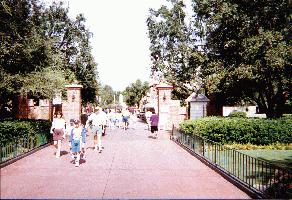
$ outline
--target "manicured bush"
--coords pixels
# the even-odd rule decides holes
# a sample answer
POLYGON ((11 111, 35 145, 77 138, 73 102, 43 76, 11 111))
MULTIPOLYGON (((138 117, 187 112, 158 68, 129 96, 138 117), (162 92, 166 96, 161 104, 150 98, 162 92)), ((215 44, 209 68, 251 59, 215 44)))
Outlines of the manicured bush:
POLYGON ((236 117, 243 118, 247 118, 247 113, 246 112, 238 111, 234 111, 236 112, 232 112, 227 116, 230 117, 236 117))
POLYGON ((292 150, 292 143, 288 144, 285 144, 277 142, 276 143, 268 145, 256 145, 248 143, 249 144, 238 144, 240 143, 225 144, 224 146, 231 149, 246 150, 292 150))
POLYGON ((292 119, 292 114, 283 114, 282 118, 288 118, 292 119))
POLYGON ((49 131, 50 133, 50 130, 51 122, 50 122, 46 120, 7 120, 5 121, 0 121, 0 145, 3 146, 8 143, 19 140, 21 138, 27 137, 29 135, 35 135, 40 133, 44 133, 48 135, 48 137, 51 137, 49 131))
POLYGON ((264 145, 268 145, 276 143, 281 143, 288 144, 292 143, 292 120, 284 118, 278 119, 261 119, 239 118, 208 117, 195 120, 187 120, 180 124, 180 129, 188 134, 196 134, 204 137, 213 141, 225 144, 237 143, 244 144, 264 145))

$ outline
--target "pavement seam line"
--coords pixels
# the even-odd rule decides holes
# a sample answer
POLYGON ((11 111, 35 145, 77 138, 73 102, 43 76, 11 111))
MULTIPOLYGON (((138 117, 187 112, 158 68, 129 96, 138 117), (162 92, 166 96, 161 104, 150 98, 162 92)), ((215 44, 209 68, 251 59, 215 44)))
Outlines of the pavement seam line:
POLYGON ((110 173, 111 173, 114 160, 115 158, 116 152, 115 150, 113 157, 109 171, 107 178, 106 184, 103 192, 102 199, 104 199, 105 192, 109 181, 110 173))

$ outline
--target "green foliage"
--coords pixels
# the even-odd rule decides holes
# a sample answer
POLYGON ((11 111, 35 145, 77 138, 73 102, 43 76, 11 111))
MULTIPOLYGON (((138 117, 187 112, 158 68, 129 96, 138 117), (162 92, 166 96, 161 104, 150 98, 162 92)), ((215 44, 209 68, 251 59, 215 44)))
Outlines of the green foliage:
POLYGON ((283 118, 287 118, 292 119, 292 114, 283 114, 283 118))
POLYGON ((146 93, 149 89, 149 85, 148 82, 146 82, 142 83, 139 79, 135 81, 137 82, 132 83, 127 87, 126 88, 123 92, 124 98, 124 100, 128 106, 135 106, 135 105, 139 106, 140 101, 142 98, 146 93))
POLYGON ((246 112, 236 111, 235 112, 231 112, 228 116, 229 117, 236 117, 243 118, 247 118, 247 113, 246 112))
POLYGON ((148 31, 148 35, 151 43, 150 48, 152 59, 152 76, 157 77, 162 80, 164 79, 170 84, 174 85, 175 89, 172 96, 176 99, 184 100, 193 92, 189 90, 199 90, 201 87, 201 81, 199 77, 199 71, 197 70, 204 61, 205 58, 203 54, 197 51, 196 40, 189 26, 187 25, 186 20, 185 6, 182 0, 172 0, 169 7, 163 5, 157 10, 150 9, 150 15, 147 20, 148 31))
POLYGON ((69 18, 68 12, 68 8, 65 8, 63 2, 53 3, 48 7, 44 7, 41 0, 24 0, 20 1, 14 0, 3 0, 0 5, 0 77, 1 81, 0 86, 0 110, 2 111, 4 107, 8 105, 8 102, 13 102, 15 95, 21 94, 26 96, 29 92, 31 96, 46 98, 52 98, 55 93, 63 89, 66 84, 78 82, 83 85, 82 93, 83 103, 93 102, 98 89, 98 81, 97 65, 94 61, 91 51, 89 40, 92 36, 85 26, 85 18, 80 14, 74 19, 69 18))
POLYGON ((208 58, 203 66, 201 71, 207 87, 210 92, 220 91, 230 103, 239 103, 241 100, 255 102, 258 106, 261 112, 266 113, 268 118, 279 118, 285 111, 285 102, 292 97, 286 95, 291 92, 292 73, 291 62, 291 40, 289 36, 291 32, 289 22, 291 18, 290 12, 291 4, 289 0, 270 1, 260 0, 235 1, 227 0, 193 0, 193 5, 197 29, 202 29, 201 34, 206 41, 207 53, 208 58))
POLYGON ((103 87, 102 85, 99 91, 99 105, 104 108, 107 108, 112 106, 114 102, 115 91, 113 90, 111 86, 107 85, 104 85, 103 87))
POLYGON ((292 150, 292 143, 288 144, 276 142, 276 143, 268 145, 255 145, 250 143, 244 144, 235 143, 229 144, 225 144, 224 146, 228 148, 240 150, 292 150))
POLYGON ((180 129, 188 134, 197 134, 213 141, 222 143, 223 144, 236 143, 243 144, 264 145, 268 145, 273 144, 278 142, 288 144, 292 143, 292 123, 291 119, 260 119, 238 118, 231 118, 209 117, 193 120, 189 120, 184 122, 180 124, 180 129))
POLYGON ((291 111, 292 91, 291 44, 290 31, 291 11, 291 4, 289 0, 270 1, 262 0, 193 0, 193 21, 187 26, 185 20, 184 3, 179 0, 169 0, 171 6, 162 6, 157 10, 151 10, 147 22, 150 41, 150 49, 152 57, 152 68, 153 76, 163 77, 178 88, 174 93, 179 99, 185 99, 186 89, 196 91, 203 88, 208 95, 215 93, 220 95, 227 105, 244 102, 256 103, 261 113, 265 113, 268 118, 280 118, 283 113, 291 111))
POLYGON ((0 145, 3 146, 8 143, 16 141, 28 135, 34 135, 40 133, 44 133, 48 134, 48 137, 50 137, 50 132, 51 122, 44 120, 13 120, 9 121, 7 120, 5 121, 1 121, 0 124, 0 145))

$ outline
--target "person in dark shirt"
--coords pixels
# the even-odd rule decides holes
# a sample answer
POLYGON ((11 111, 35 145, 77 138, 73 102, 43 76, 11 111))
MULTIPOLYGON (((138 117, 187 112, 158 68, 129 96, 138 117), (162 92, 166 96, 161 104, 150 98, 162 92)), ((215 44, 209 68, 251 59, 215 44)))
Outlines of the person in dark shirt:
POLYGON ((159 116, 154 112, 156 111, 153 111, 151 116, 150 119, 151 128, 151 132, 153 135, 153 137, 157 139, 158 125, 159 120, 159 116))

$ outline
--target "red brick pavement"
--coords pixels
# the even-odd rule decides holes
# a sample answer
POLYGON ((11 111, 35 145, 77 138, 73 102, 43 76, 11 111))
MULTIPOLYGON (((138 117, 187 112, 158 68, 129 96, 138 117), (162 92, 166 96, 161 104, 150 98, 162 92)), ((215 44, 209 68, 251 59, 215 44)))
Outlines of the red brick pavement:
MULTIPOLYGON (((149 138, 149 132, 140 124, 136 129, 107 131, 108 133, 103 139, 105 150, 100 154, 88 148, 86 157, 79 167, 75 167, 70 161, 72 160, 68 152, 68 145, 63 142, 63 155, 57 160, 54 155, 54 147, 52 146, 43 149, 8 166, 1 169, 1 199, 6 198, 82 198, 106 199, 113 198, 148 198, 152 199, 163 198, 187 198, 196 199, 201 198, 230 199, 246 199, 250 197, 174 143, 168 139, 168 133, 162 131, 159 135, 158 139, 149 138)), ((92 140, 87 142, 88 147, 92 147, 92 140)))

